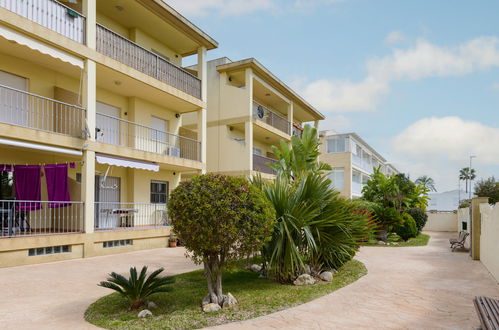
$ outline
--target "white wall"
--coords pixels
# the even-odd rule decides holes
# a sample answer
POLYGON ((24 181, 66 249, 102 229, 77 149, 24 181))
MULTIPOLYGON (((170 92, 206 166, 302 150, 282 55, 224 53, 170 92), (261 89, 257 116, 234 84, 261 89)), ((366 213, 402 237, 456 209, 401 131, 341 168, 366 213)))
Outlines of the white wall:
POLYGON ((499 202, 493 208, 489 204, 485 203, 480 205, 481 221, 480 250, 480 260, 499 283, 499 215, 499 202))
POLYGON ((451 212, 427 212, 428 217, 428 221, 423 229, 425 231, 432 231, 451 232, 455 232, 458 228, 458 220, 457 213, 451 212))

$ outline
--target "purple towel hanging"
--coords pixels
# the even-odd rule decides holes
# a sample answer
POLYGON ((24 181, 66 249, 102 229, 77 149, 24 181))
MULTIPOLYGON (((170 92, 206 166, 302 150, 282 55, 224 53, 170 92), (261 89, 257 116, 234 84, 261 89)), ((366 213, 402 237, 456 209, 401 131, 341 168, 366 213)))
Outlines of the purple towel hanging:
POLYGON ((16 208, 17 211, 31 211, 41 209, 41 203, 37 202, 41 200, 41 166, 37 165, 14 165, 14 178, 16 193, 16 201, 17 199, 16 208), (21 201, 28 201, 24 203, 21 201))
POLYGON ((70 200, 69 184, 68 175, 68 164, 57 164, 53 165, 44 165, 47 186, 47 190, 48 200, 52 203, 48 203, 50 208, 55 208, 67 206, 71 205, 70 200))

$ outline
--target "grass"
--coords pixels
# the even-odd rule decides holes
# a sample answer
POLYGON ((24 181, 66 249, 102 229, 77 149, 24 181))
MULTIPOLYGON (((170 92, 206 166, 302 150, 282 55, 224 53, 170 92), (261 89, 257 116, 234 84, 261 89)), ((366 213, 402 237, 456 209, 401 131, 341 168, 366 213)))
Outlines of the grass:
POLYGON ((398 247, 419 246, 424 246, 428 244, 430 236, 425 234, 420 233, 417 237, 409 239, 408 241, 403 241, 398 235, 394 233, 389 233, 387 243, 391 243, 388 245, 378 244, 378 240, 370 240, 362 245, 367 246, 381 246, 398 247))
POLYGON ((200 302, 207 293, 206 284, 202 271, 196 271, 182 274, 175 276, 174 291, 167 293, 161 293, 151 296, 150 300, 156 303, 159 308, 152 310, 154 316, 143 319, 137 317, 138 311, 127 312, 128 302, 116 293, 105 296, 90 305, 85 314, 85 320, 97 326, 112 329, 194 329, 258 317, 295 306, 332 292, 355 281, 367 273, 365 266, 359 261, 353 260, 348 262, 335 274, 331 283, 324 283, 308 286, 298 286, 278 284, 268 279, 258 278, 258 274, 243 269, 235 269, 224 272, 224 293, 231 292, 240 303, 236 308, 210 313, 202 313, 200 306, 200 302))

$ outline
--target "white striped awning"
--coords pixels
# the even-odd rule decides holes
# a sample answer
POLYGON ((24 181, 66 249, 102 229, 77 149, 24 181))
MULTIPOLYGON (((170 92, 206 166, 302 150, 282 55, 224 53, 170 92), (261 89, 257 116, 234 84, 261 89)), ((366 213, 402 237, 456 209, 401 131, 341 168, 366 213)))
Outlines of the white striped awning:
POLYGON ((141 161, 137 160, 106 155, 100 154, 96 154, 96 159, 97 163, 125 167, 152 171, 157 172, 159 171, 159 165, 152 162, 141 161))

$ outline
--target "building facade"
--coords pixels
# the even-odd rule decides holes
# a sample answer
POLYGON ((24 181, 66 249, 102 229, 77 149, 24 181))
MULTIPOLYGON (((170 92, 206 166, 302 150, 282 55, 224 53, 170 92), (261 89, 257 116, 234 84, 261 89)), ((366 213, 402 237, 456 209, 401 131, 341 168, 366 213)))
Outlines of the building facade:
POLYGON ((169 192, 177 186, 184 174, 200 173, 206 170, 207 51, 217 47, 217 42, 160 0, 60 0, 1 0, 0 6, 0 189, 0 267, 95 256, 166 246, 170 232, 166 208, 169 192), (182 57, 196 55, 200 64, 195 75, 182 68, 182 57), (194 117, 194 130, 183 130, 182 115, 188 113, 194 117))
POLYGON ((320 151, 321 149, 320 161, 324 162, 330 165, 332 169, 328 175, 332 182, 332 187, 339 191, 341 196, 347 198, 358 198, 362 196, 362 189, 369 179, 372 173, 374 168, 380 168, 382 172, 388 175, 397 174, 398 170, 393 165, 388 163, 375 149, 370 146, 359 136, 355 133, 351 133, 341 134, 334 131, 321 131, 319 135, 321 143, 320 151))
MULTIPOLYGON (((271 149, 271 145, 278 145, 282 141, 289 143, 293 135, 300 135, 303 123, 312 121, 317 128, 318 121, 324 119, 324 116, 256 60, 252 58, 234 62, 225 57, 207 62, 208 78, 207 139, 207 172, 249 177, 258 174, 265 178, 274 178, 274 173, 267 164, 276 160, 271 149)), ((188 114, 183 117, 184 126, 194 128, 196 120, 192 114, 188 114)), ((190 68, 195 75, 197 71, 195 66, 190 68)))

